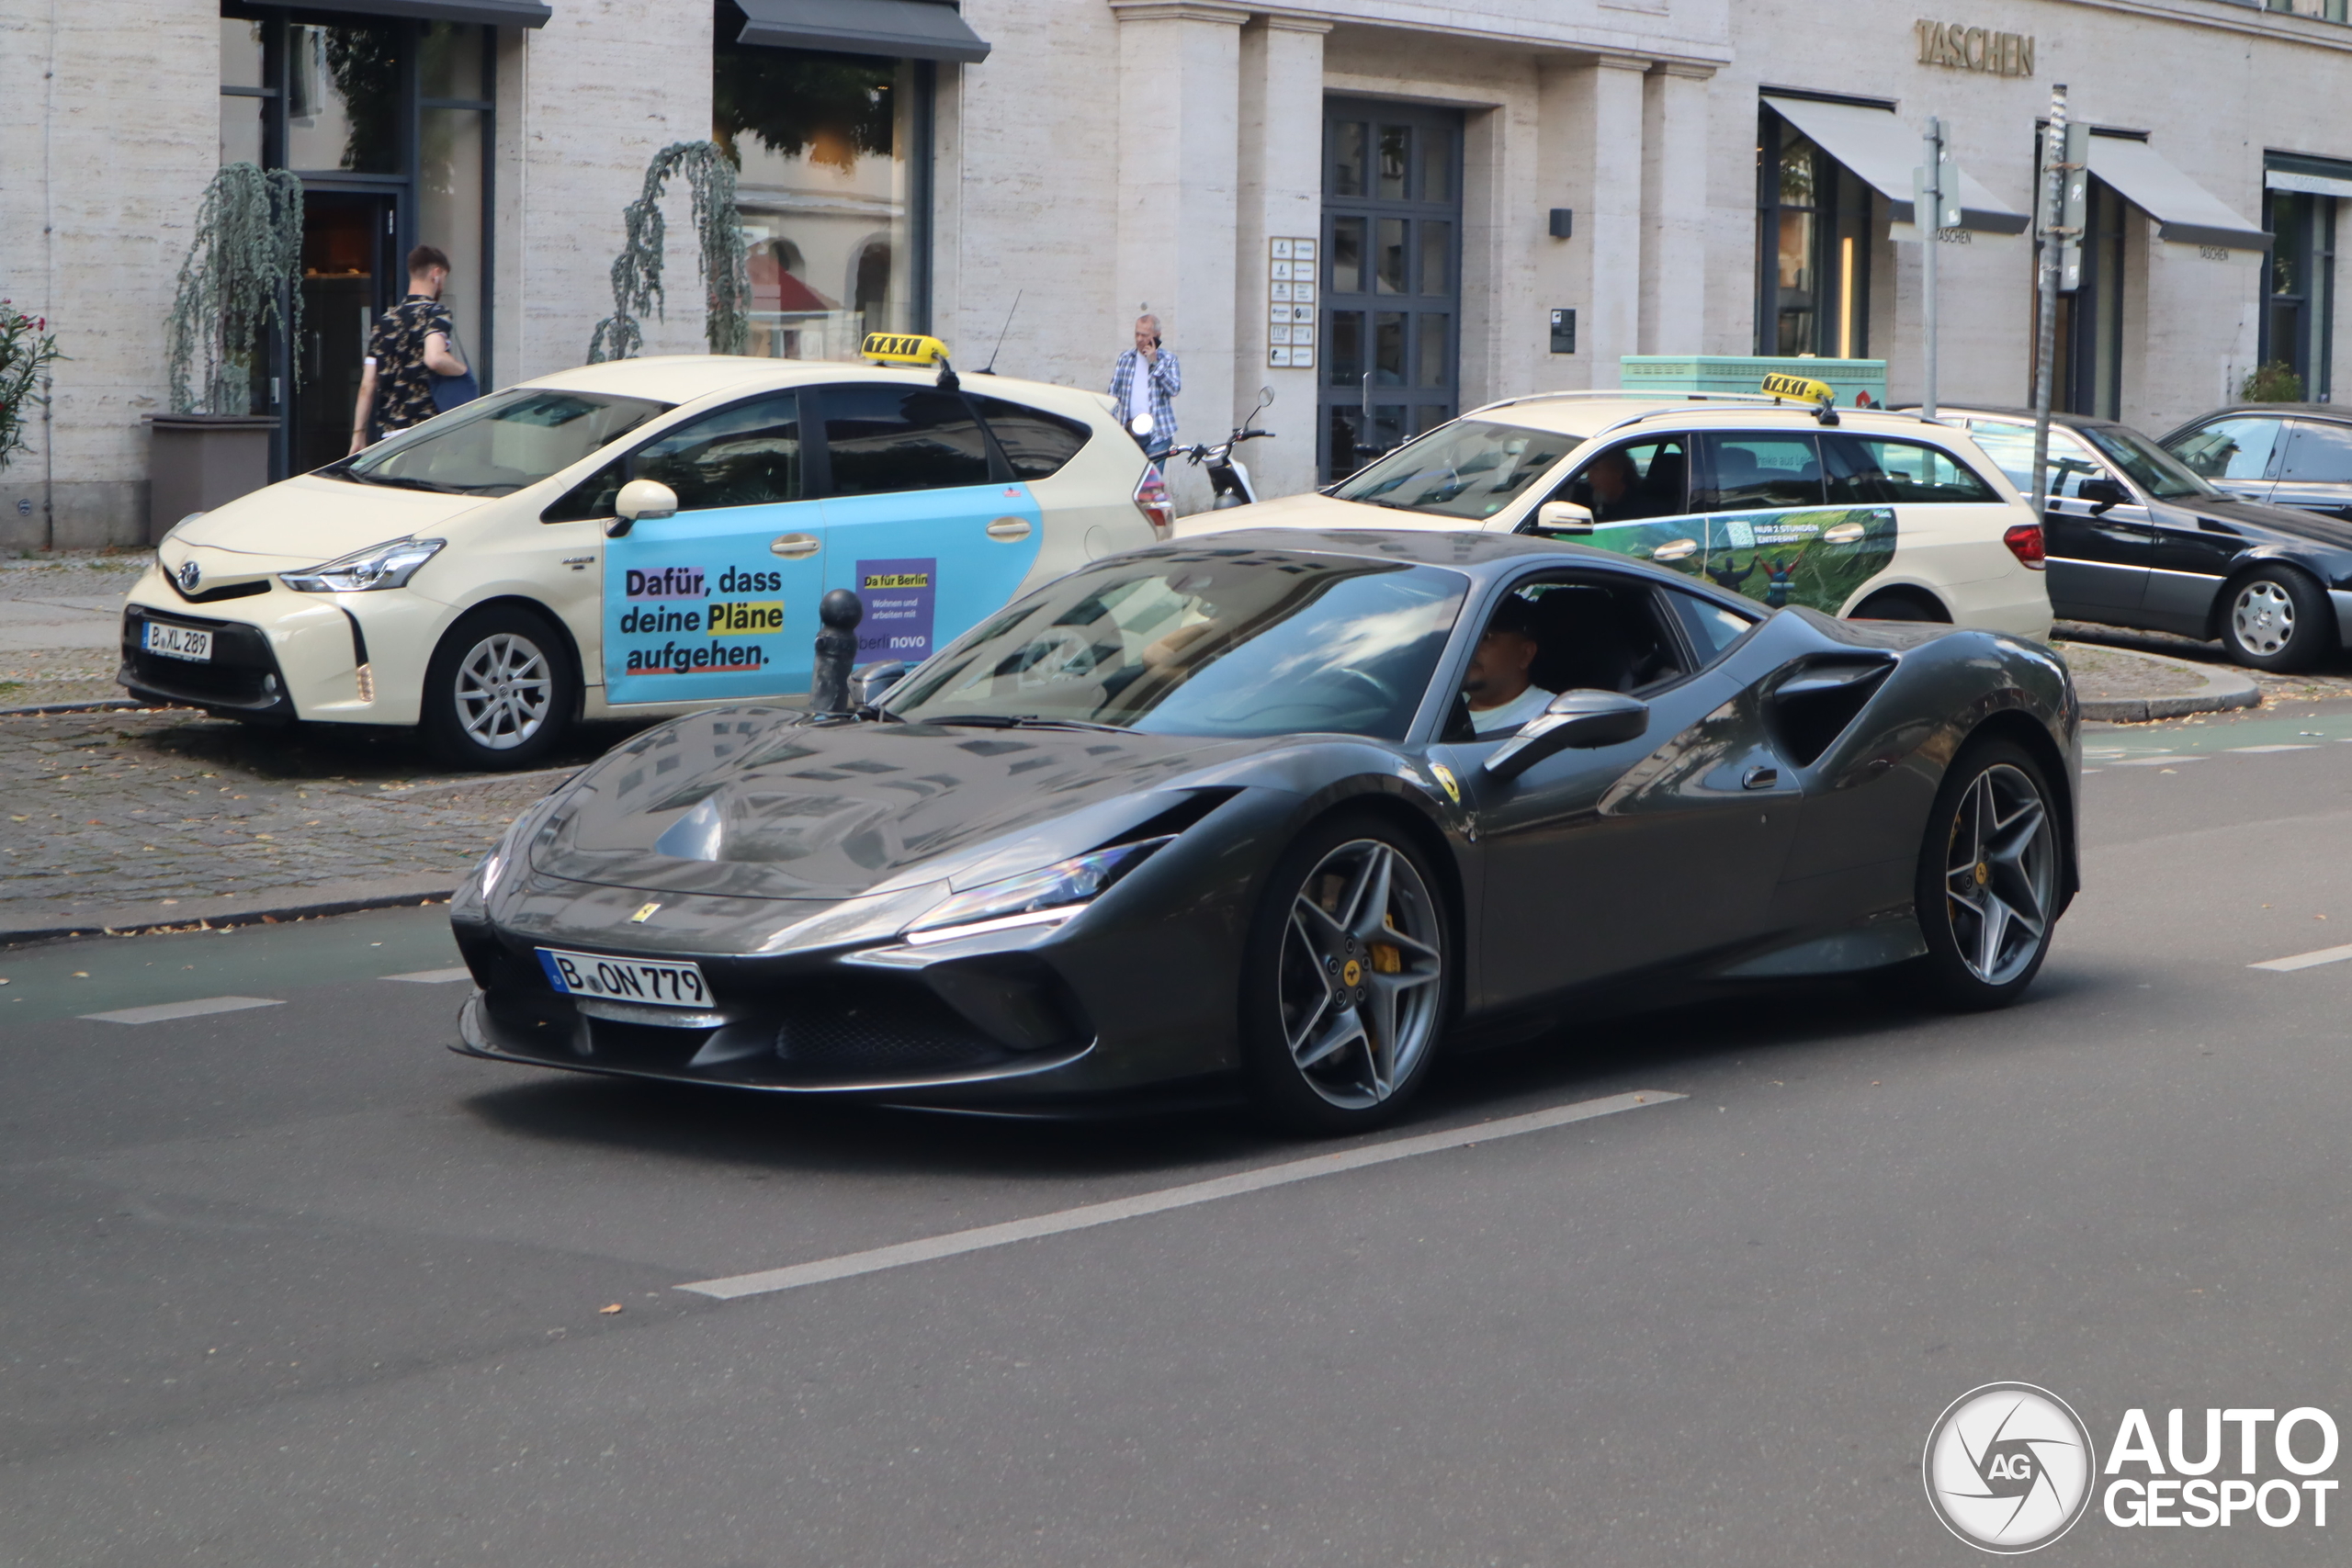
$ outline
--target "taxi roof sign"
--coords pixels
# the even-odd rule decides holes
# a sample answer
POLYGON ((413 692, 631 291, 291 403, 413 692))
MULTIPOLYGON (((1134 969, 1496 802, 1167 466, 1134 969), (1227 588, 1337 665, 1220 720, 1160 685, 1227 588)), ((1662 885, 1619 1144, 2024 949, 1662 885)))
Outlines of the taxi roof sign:
POLYGON ((948 347, 943 341, 928 335, 876 333, 865 334, 861 348, 861 355, 879 363, 921 367, 944 363, 948 357, 948 347))
POLYGON ((1834 389, 1823 381, 1782 374, 1767 374, 1762 379, 1761 392, 1779 398, 1789 398, 1815 403, 1834 404, 1836 397, 1834 389))

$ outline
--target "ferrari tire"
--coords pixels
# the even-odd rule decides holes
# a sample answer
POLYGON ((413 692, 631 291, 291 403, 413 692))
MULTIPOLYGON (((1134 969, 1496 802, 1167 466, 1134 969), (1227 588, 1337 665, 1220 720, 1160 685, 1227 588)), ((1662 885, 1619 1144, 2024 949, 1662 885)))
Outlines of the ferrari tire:
POLYGON ((2313 668, 2335 645, 2333 607, 2318 583, 2292 568, 2267 566, 2224 585, 2220 603, 2222 637, 2233 660, 2242 665, 2268 671, 2293 672, 2313 668))
POLYGON ((514 605, 490 605, 466 615, 443 637, 427 667, 421 718, 425 738, 436 755, 451 767, 473 771, 503 771, 527 767, 548 753, 564 736, 580 703, 579 682, 566 644, 544 617, 514 605))
POLYGON ((1254 1099, 1261 1111, 1288 1129, 1325 1135, 1375 1128, 1397 1115, 1425 1081, 1452 1012, 1454 987, 1451 918, 1427 858, 1404 832, 1374 817, 1345 814, 1313 826, 1294 843, 1274 868, 1251 928, 1242 979, 1241 1051, 1254 1099))
POLYGON ((2039 764, 2020 747, 1995 739, 1964 748, 1939 788, 1928 824, 1916 874, 1916 908, 1928 952, 1917 967, 1933 999, 1954 1010, 1985 1010, 2011 1005, 2029 988, 2047 955, 2056 919, 2062 873, 2059 825, 2051 790, 2039 764))

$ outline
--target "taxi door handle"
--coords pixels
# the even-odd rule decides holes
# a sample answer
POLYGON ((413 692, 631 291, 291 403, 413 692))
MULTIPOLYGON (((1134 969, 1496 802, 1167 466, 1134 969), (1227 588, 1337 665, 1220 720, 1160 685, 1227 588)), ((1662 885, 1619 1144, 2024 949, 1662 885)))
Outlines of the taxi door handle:
POLYGON ((1742 788, 1751 790, 1772 788, 1777 784, 1779 775, 1776 768, 1759 765, 1749 768, 1742 777, 1742 788))
POLYGON ((800 559, 816 554, 821 547, 821 541, 814 536, 803 533, 793 533, 781 536, 773 540, 769 547, 774 555, 788 559, 800 559))

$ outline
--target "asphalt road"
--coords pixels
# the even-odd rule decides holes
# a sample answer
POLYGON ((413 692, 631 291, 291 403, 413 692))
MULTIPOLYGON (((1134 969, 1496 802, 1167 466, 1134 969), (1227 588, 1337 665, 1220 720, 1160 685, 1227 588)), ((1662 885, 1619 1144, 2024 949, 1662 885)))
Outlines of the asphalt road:
MULTIPOLYGON (((0 1563, 606 1565, 1961 1563, 1983 1560, 1938 1524, 1922 1498, 1920 1447, 1944 1405, 1981 1382, 2022 1379, 2071 1401, 2105 1454, 2127 1409, 2187 1407, 2194 1450, 2206 1407, 2352 1410, 2346 1171, 2352 962, 2263 971, 2248 964, 2352 942, 2352 716, 2341 705, 2089 736, 2086 887, 2030 1002, 1994 1018, 1927 1017, 1835 986, 1584 1027, 1453 1069, 1396 1140, 1600 1100, 1626 1108, 1532 1130, 1429 1138, 1402 1158, 1094 1215, 1104 1222, 735 1300, 678 1288, 1127 1199, 1330 1154, 1211 1114, 1097 1127, 977 1122, 645 1089, 477 1064, 443 1050, 461 990, 437 911, 406 910, 241 931, 85 942, 0 955, 0 1563), (272 1004, 137 1023, 80 1017, 228 996, 272 1004)), ((2092 1513, 2038 1562, 2102 1563, 2341 1562, 2342 1495, 2327 1525, 2125 1530, 2092 1513)))

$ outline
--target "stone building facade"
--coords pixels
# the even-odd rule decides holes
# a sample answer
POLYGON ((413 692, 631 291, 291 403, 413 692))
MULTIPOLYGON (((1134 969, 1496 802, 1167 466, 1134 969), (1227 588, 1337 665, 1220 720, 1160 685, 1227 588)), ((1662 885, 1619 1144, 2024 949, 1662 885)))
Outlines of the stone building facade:
MULTIPOLYGON (((2155 431, 2233 396, 2257 363, 2285 361, 2318 398, 2346 371, 2332 326, 2335 207, 2352 193, 2352 122, 2332 95, 2352 45, 2338 0, 2264 10, 2225 0, 1987 0, 1944 18, 1891 0, 1803 6, 1791 0, 1287 0, 1281 7, 1203 0, 340 0, 317 10, 218 0, 0 0, 0 295, 51 321, 67 355, 33 447, 0 470, 0 546, 127 544, 145 536, 150 414, 167 412, 161 328, 205 181, 232 154, 297 167, 314 194, 313 332, 255 370, 254 407, 283 415, 278 472, 322 457, 367 310, 384 304, 395 251, 418 239, 460 243, 459 321, 495 386, 580 362, 609 297, 622 215, 660 148, 719 133, 742 159, 759 353, 836 356, 867 327, 930 328, 969 367, 1102 387, 1139 310, 1159 315, 1186 375, 1178 412, 1187 439, 1215 436, 1274 390, 1252 458, 1263 489, 1291 491, 1450 412, 1527 389, 1615 386, 1623 355, 1808 352, 1883 359, 1894 400, 1920 390, 1920 251, 1902 182, 1928 115, 1942 117, 1980 209, 1939 240, 1941 399, 2020 404, 2030 394, 2037 122, 2064 81, 2073 114, 2099 129, 2089 287, 2061 315, 2069 360, 2059 400, 2155 431)), ((692 235, 682 188, 668 197, 671 310, 647 326, 647 353, 701 348, 692 235)))

